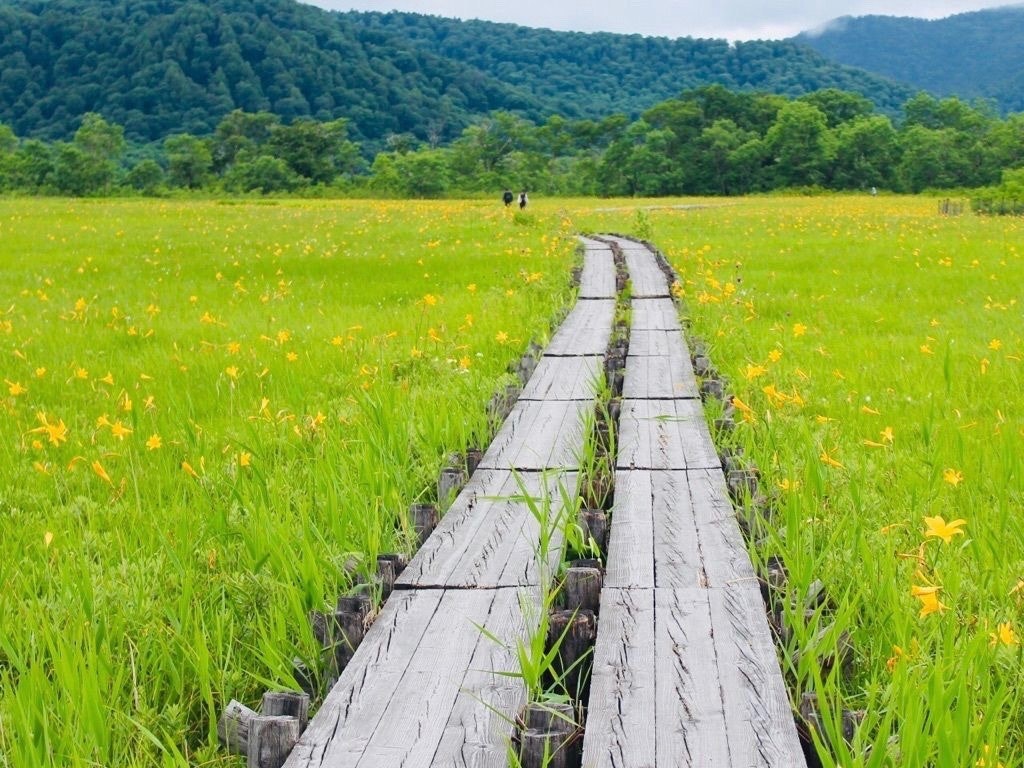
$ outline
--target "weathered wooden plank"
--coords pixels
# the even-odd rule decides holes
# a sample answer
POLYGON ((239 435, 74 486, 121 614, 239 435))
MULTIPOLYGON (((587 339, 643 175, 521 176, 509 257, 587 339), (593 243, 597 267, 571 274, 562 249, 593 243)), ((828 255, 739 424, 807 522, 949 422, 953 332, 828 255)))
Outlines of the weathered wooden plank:
POLYGON ((682 333, 676 331, 660 330, 644 330, 632 328, 630 332, 630 338, 628 350, 628 356, 660 356, 664 355, 685 357, 689 360, 690 354, 688 346, 682 333))
POLYGON ((717 467, 712 469, 691 470, 687 474, 692 510, 698 533, 705 573, 710 587, 715 588, 739 581, 752 581, 755 575, 725 484, 725 479, 721 469, 717 467))
POLYGON ((459 498, 439 526, 406 568, 395 584, 398 589, 447 587, 470 588, 488 588, 535 585, 549 581, 560 560, 563 537, 559 520, 570 511, 563 503, 565 499, 574 499, 578 491, 578 474, 574 472, 513 473, 479 470, 487 478, 485 486, 473 490, 473 499, 459 498), (538 559, 542 518, 548 527, 549 549, 544 570, 538 559))
POLYGON ((616 272, 612 252, 610 246, 604 243, 586 238, 581 238, 586 247, 578 294, 580 299, 614 299, 617 293, 616 288, 616 272))
POLYGON ((660 589, 653 590, 655 595, 656 721, 656 753, 658 766, 692 766, 696 768, 730 768, 746 764, 731 761, 724 710, 716 645, 717 638, 713 633, 707 589, 660 589))
POLYGON ((362 754, 369 739, 378 726, 391 698, 396 692, 415 653, 441 602, 442 591, 396 592, 384 607, 344 671, 286 761, 285 768, 310 768, 354 766, 362 754))
POLYGON ((651 330, 674 331, 681 332, 681 326, 677 310, 671 299, 661 298, 634 298, 631 303, 631 331, 647 331, 651 330))
POLYGON ((495 590, 444 590, 440 604, 409 663, 398 687, 392 694, 378 726, 372 732, 359 759, 355 764, 359 768, 427 768, 432 765, 437 749, 453 713, 455 703, 480 642, 491 642, 482 635, 478 627, 486 623, 496 597, 495 590))
POLYGON ((507 768, 507 752, 515 719, 525 704, 526 693, 522 680, 499 673, 519 670, 519 664, 516 652, 516 641, 525 640, 528 631, 532 631, 537 623, 539 607, 526 607, 519 601, 535 599, 529 593, 517 589, 495 590, 493 604, 485 622, 487 628, 501 643, 483 637, 478 644, 431 765, 435 768, 507 768))
POLYGON ((633 399, 663 399, 682 398, 695 399, 700 397, 690 359, 684 352, 678 351, 676 353, 656 356, 628 356, 624 379, 623 397, 633 399))
POLYGON ((548 356, 581 356, 604 355, 610 339, 615 306, 614 299, 594 299, 577 302, 552 338, 544 352, 548 356))
POLYGON ((594 408, 590 401, 521 401, 517 402, 483 457, 479 466, 486 469, 541 470, 551 468, 575 468, 578 464, 579 447, 582 443, 582 428, 585 415, 594 408))
POLYGON ((773 768, 780 766, 805 766, 790 704, 773 644, 757 582, 748 580, 709 590, 711 617, 720 676, 731 765, 773 768))
POLYGON ((632 296, 636 298, 670 298, 670 290, 668 282, 657 263, 654 255, 647 247, 640 244, 633 244, 633 247, 623 248, 624 255, 632 287, 632 296))
POLYGON ((593 669, 582 763, 585 768, 649 768, 655 765, 656 706, 655 651, 655 610, 653 589, 617 589, 604 586, 601 598, 600 625, 593 660, 593 669))
POLYGON ((529 381, 520 396, 520 400, 593 400, 599 384, 603 376, 603 358, 599 356, 587 356, 583 357, 542 357, 529 381))
POLYGON ((614 502, 611 521, 604 584, 605 588, 653 588, 655 575, 654 564, 654 531, 651 474, 648 470, 616 471, 614 502))
POLYGON ((621 409, 617 469, 696 469, 720 466, 704 416, 701 403, 694 400, 623 400, 621 409))

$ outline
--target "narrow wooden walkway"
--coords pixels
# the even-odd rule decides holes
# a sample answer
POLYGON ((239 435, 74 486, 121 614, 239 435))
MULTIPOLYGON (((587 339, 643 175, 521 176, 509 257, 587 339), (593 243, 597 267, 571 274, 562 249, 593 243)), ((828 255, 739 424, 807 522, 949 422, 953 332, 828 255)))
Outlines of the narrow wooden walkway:
POLYGON ((521 681, 501 673, 518 669, 514 648, 536 625, 539 592, 560 560, 562 542, 556 531, 545 561, 537 556, 541 525, 526 498, 541 499, 558 515, 563 491, 576 496, 583 418, 592 407, 612 327, 616 292, 612 242, 624 252, 633 287, 631 331, 620 420, 615 497, 583 756, 583 768, 805 766, 758 588, 728 497, 721 468, 705 423, 694 375, 666 278, 647 247, 623 239, 587 239, 578 303, 554 336, 529 383, 471 479, 400 578, 393 593, 285 765, 289 768, 424 768, 431 766, 506 768, 514 719, 526 700, 521 681))
POLYGON ((518 670, 515 644, 536 628, 541 589, 561 560, 562 536, 554 530, 546 562, 537 557, 541 523, 530 507, 547 504, 552 518, 561 514, 563 489, 570 499, 576 497, 584 415, 592 411, 612 328, 615 303, 615 269, 609 245, 588 242, 578 302, 553 337, 528 384, 469 481, 399 579, 395 590, 290 756, 285 768, 425 768, 429 766, 473 766, 477 768, 506 768, 515 718, 526 702, 523 683, 502 673, 518 670), (483 636, 481 626, 502 642, 483 636))
POLYGON ((756 580, 727 492, 724 476, 705 421, 690 361, 666 279, 649 248, 625 239, 609 238, 624 252, 633 286, 631 338, 627 357, 613 511, 583 754, 583 768, 650 768, 654 766, 688 766, 732 768, 806 766, 756 580))

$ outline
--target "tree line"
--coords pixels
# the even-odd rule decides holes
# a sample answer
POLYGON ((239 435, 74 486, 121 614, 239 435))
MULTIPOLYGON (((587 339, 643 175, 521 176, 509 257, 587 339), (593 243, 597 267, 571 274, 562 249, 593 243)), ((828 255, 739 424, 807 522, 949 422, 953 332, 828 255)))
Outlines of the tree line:
POLYGON ((0 124, 0 191, 27 194, 96 195, 119 194, 163 195, 179 190, 227 193, 370 195, 422 198, 490 194, 510 186, 541 194, 620 196, 733 195, 797 188, 918 192, 925 189, 980 188, 999 183, 1003 170, 1024 167, 1024 114, 1001 118, 983 104, 919 94, 906 103, 899 122, 876 112, 871 102, 861 95, 830 88, 800 97, 732 92, 720 86, 704 86, 655 105, 633 121, 621 113, 598 120, 551 117, 538 123, 504 110, 477 120, 446 145, 421 140, 411 133, 389 134, 382 150, 369 157, 349 136, 347 121, 300 118, 287 123, 273 113, 234 111, 225 116, 210 135, 175 134, 154 145, 130 145, 121 126, 93 113, 87 114, 69 142, 19 138, 10 127, 0 124))

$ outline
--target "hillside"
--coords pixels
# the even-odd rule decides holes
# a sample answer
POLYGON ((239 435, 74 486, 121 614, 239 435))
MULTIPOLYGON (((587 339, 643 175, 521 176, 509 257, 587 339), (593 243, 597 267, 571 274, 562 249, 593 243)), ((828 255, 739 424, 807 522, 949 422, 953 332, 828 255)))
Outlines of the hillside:
POLYGON ((0 0, 0 120, 22 137, 68 139, 88 111, 124 126, 127 138, 141 143, 183 132, 207 135, 230 110, 271 111, 286 121, 307 116, 320 120, 348 117, 352 139, 378 146, 391 134, 409 133, 435 144, 452 140, 477 116, 503 109, 537 122, 557 112, 569 118, 601 118, 620 111, 632 116, 684 90, 715 82, 740 91, 763 91, 795 96, 831 86, 864 94, 884 112, 894 114, 912 91, 877 76, 833 64, 808 48, 787 42, 752 42, 731 46, 722 41, 556 32, 502 24, 457 21, 413 14, 336 13, 286 0, 0 0))
POLYGON ((683 38, 675 39, 622 34, 563 32, 476 20, 463 21, 411 13, 349 13, 342 15, 360 27, 382 30, 420 49, 434 51, 454 61, 469 64, 481 72, 533 94, 565 116, 599 118, 619 111, 635 116, 652 105, 690 89, 715 83, 737 91, 762 91, 797 97, 819 89, 834 88, 864 94, 882 111, 895 114, 914 91, 879 76, 835 64, 803 45, 779 41, 742 42, 732 46, 725 40, 683 38))
POLYGON ((993 99, 1002 112, 1024 112, 1024 5, 959 14, 935 21, 887 16, 844 17, 833 22, 820 31, 803 33, 792 40, 813 48, 830 59, 855 67, 861 67, 938 95, 993 99))

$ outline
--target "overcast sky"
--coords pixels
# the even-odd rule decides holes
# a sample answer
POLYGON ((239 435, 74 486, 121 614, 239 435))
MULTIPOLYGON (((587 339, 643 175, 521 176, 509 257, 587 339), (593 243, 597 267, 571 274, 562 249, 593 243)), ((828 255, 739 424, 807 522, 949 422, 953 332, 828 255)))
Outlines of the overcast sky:
POLYGON ((305 0, 319 6, 335 10, 399 10, 467 19, 477 18, 560 30, 603 31, 674 37, 711 37, 731 40, 778 39, 816 28, 837 17, 874 14, 939 18, 961 12, 1010 4, 1007 0, 990 2, 978 0, 820 0, 814 3, 798 0, 639 0, 628 2, 616 0, 469 0, 305 0))

